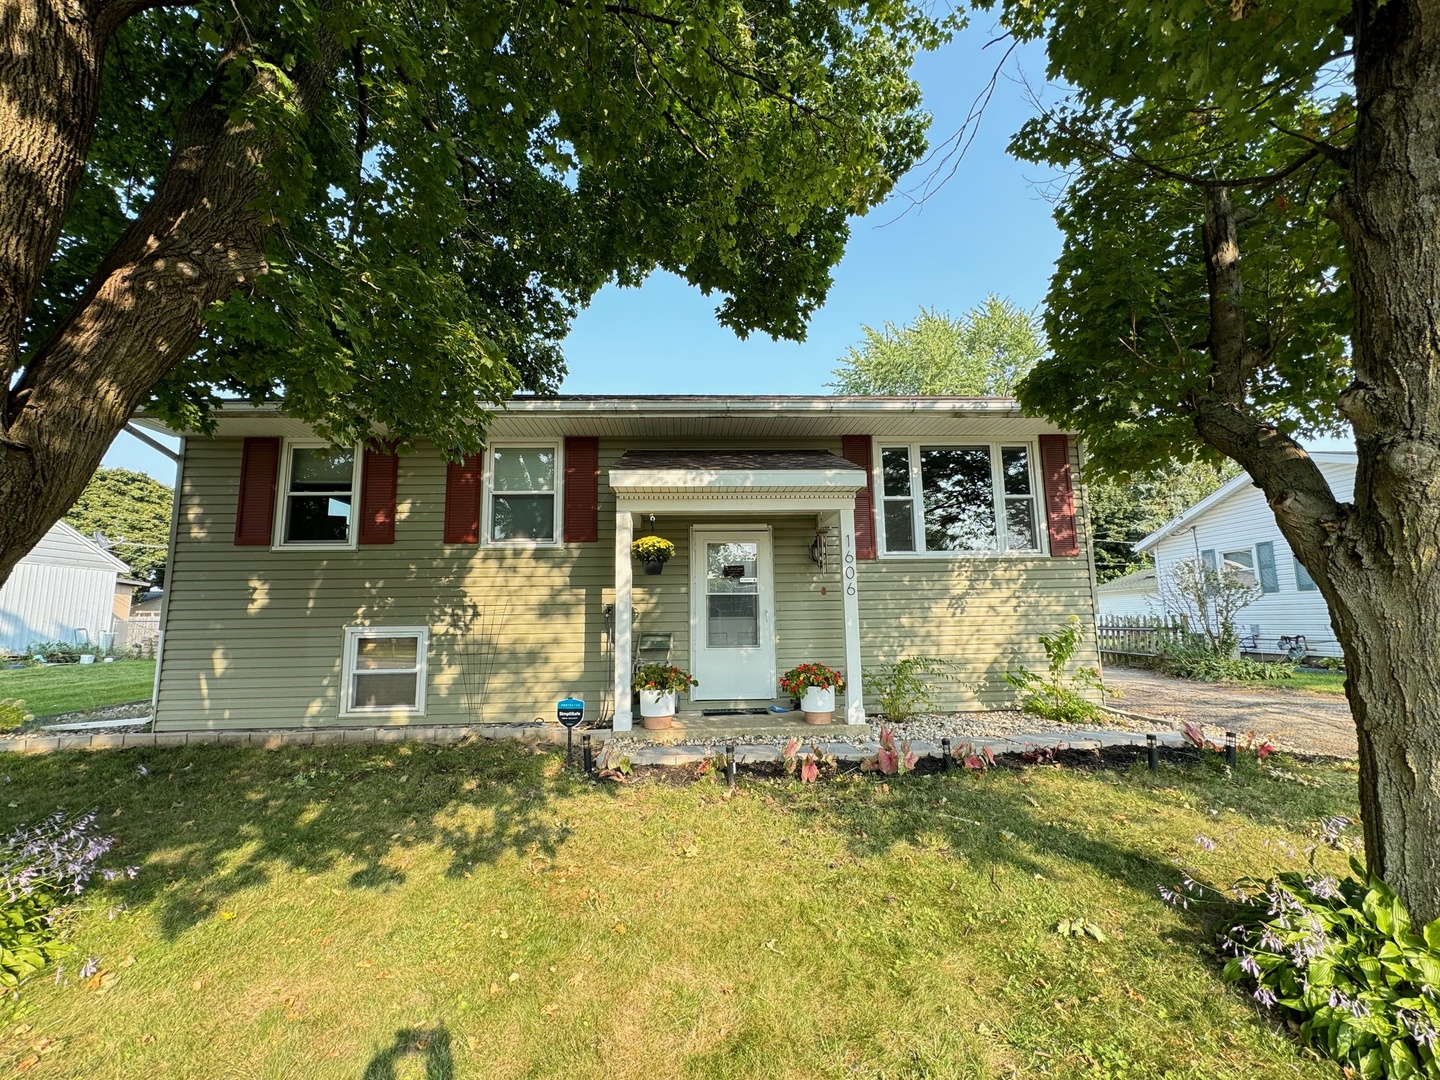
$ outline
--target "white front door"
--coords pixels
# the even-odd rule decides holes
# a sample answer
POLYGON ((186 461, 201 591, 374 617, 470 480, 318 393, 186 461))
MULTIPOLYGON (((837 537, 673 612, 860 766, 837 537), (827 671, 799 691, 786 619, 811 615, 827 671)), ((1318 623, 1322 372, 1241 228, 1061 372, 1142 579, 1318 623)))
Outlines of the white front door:
POLYGON ((692 530, 691 569, 691 673, 700 683, 689 692, 693 700, 773 699, 777 693, 775 662, 773 573, 770 529, 761 527, 705 528, 692 530))

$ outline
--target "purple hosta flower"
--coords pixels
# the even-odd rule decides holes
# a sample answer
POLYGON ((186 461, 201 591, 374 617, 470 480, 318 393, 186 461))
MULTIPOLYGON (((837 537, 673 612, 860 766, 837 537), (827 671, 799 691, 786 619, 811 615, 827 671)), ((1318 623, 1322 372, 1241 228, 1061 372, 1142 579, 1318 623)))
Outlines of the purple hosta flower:
POLYGON ((1205 893, 1203 887, 1198 885, 1187 872, 1182 875, 1181 887, 1196 897, 1202 896, 1205 893))
POLYGON ((1175 890, 1169 889, 1162 885, 1157 886, 1160 897, 1167 903, 1173 906, 1177 906, 1183 909, 1188 909, 1188 899, 1175 890))
POLYGON ((1352 823, 1352 819, 1340 815, 1322 819, 1320 823, 1321 837, 1326 844, 1332 847, 1338 847, 1343 833, 1347 830, 1352 823))
POLYGON ((82 979, 87 979, 94 975, 99 969, 99 960, 95 957, 88 957, 80 970, 79 977, 82 979))
POLYGON ((1253 978, 1258 980, 1261 975, 1261 970, 1258 964, 1252 955, 1246 954, 1240 960, 1240 968, 1253 978))
POLYGON ((120 871, 108 868, 105 868, 101 873, 103 880, 107 882, 112 882, 120 876, 120 871))
POLYGON ((1284 943, 1271 927, 1267 925, 1262 934, 1259 941, 1259 949, 1273 953, 1280 953, 1284 948, 1284 943))
POLYGON ((1325 900, 1335 900, 1341 897, 1338 880, 1332 875, 1327 874, 1318 878, 1305 877, 1305 885, 1318 897, 1325 900))
POLYGON ((1216 847, 1215 841, 1202 834, 1196 836, 1195 843, 1204 850, 1208 852, 1213 852, 1216 847))
POLYGON ((1257 987, 1252 996, 1254 1000, 1266 1008, 1271 1008, 1276 1004, 1277 1000, 1276 994, 1268 988, 1262 985, 1257 987))
POLYGON ((1440 1034, 1424 1015, 1404 1009, 1397 1011, 1397 1017, 1408 1033, 1417 1043, 1432 1051, 1436 1048, 1437 1040, 1440 1040, 1440 1034))

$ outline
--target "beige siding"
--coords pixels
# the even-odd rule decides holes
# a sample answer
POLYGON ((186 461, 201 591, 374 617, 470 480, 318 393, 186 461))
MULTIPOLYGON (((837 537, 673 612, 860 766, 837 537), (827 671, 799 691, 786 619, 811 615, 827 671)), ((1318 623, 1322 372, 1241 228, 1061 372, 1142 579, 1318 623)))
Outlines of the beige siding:
MULTIPOLYGON (((426 723, 517 721, 552 715, 556 699, 571 693, 608 715, 610 683, 603 606, 613 601, 614 503, 603 477, 622 451, 677 444, 634 439, 601 441, 600 542, 525 550, 442 544, 444 462, 428 448, 400 459, 396 544, 336 552, 277 551, 233 546, 241 440, 187 439, 176 547, 171 563, 157 722, 161 729, 339 724, 340 652, 346 625, 425 625, 431 629, 426 723)), ((1074 611, 1088 622, 1086 662, 1093 663, 1093 598, 1087 548, 1078 559, 884 560, 862 563, 859 583, 864 666, 918 653, 955 659, 963 682, 942 695, 946 707, 982 708, 1011 699, 1002 675, 1009 664, 1044 660, 1035 638, 1074 611)), ((769 517, 774 537, 778 671, 808 659, 843 666, 842 610, 837 559, 823 576, 809 558, 814 515, 769 517)), ((668 630, 674 634, 674 660, 685 665, 689 654, 688 545, 691 525, 758 522, 756 515, 671 517, 657 517, 654 531, 675 541, 678 555, 660 577, 635 576, 635 631, 668 630)), ((839 451, 838 444, 766 440, 765 446, 810 446, 839 451)), ((644 517, 636 522, 637 536, 650 530, 644 517)))

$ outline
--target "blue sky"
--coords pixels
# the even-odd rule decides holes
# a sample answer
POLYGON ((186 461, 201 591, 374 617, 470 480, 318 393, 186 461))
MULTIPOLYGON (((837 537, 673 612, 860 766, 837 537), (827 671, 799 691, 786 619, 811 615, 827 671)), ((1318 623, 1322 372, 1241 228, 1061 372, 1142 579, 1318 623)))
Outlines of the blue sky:
MULTIPOLYGON (((909 322, 922 306, 960 314, 994 292, 1030 309, 1042 301, 1062 241, 1041 190, 1050 174, 1007 155, 1007 139, 1033 113, 1019 74, 1038 86, 1044 79, 1044 53, 1034 46, 1016 51, 1000 79, 972 144, 948 181, 917 207, 902 194, 921 188, 934 169, 924 164, 903 179, 889 203, 852 224, 852 237, 825 306, 813 317, 805 343, 777 342, 761 335, 742 341, 715 321, 714 302, 669 274, 657 274, 637 289, 605 288, 577 320, 565 344, 569 373, 561 390, 571 393, 822 393, 841 354, 862 336, 862 326, 909 322)), ((995 34, 981 22, 939 52, 922 57, 914 70, 934 120, 929 136, 934 147, 955 133, 990 80, 1004 46, 985 47, 995 34)), ((173 484, 174 463, 123 433, 105 456, 104 464, 142 470, 173 484)))

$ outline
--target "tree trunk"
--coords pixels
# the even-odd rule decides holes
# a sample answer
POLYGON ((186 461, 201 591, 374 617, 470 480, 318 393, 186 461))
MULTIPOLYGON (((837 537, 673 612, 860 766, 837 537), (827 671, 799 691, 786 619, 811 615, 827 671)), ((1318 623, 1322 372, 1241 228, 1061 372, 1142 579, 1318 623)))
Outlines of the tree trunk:
POLYGON ((1433 0, 1356 0, 1355 68, 1358 117, 1346 184, 1331 206, 1349 255, 1357 315, 1352 341, 1355 383, 1341 401, 1354 429, 1359 456, 1353 507, 1327 551, 1325 589, 1348 664, 1347 689, 1359 733, 1361 802, 1369 866, 1395 889, 1418 920, 1440 918, 1440 4, 1433 0))
MULTIPOLYGON (((67 318, 27 362, 7 401, 0 400, 0 582, 78 497, 111 442, 165 374, 191 353, 200 338, 204 310, 265 270, 265 248, 272 221, 257 203, 269 184, 264 166, 277 147, 277 138, 260 134, 249 121, 235 119, 223 99, 227 65, 246 63, 243 54, 231 52, 204 97, 189 107, 178 124, 171 160, 147 207, 111 250, 67 318)), ((294 74, 298 103, 308 116, 324 90, 331 55, 305 64, 294 74)), ((0 213, 0 251, 8 250, 34 224, 0 213)), ((68 169, 71 154, 40 147, 30 154, 38 171, 68 169)), ((252 74, 250 92, 276 92, 272 75, 260 68, 252 74)), ((64 86, 40 83, 16 90, 42 99, 64 92, 64 86)), ((69 130, 56 127, 47 137, 75 141, 69 130)), ((42 111, 41 102, 21 99, 19 109, 42 111)))

